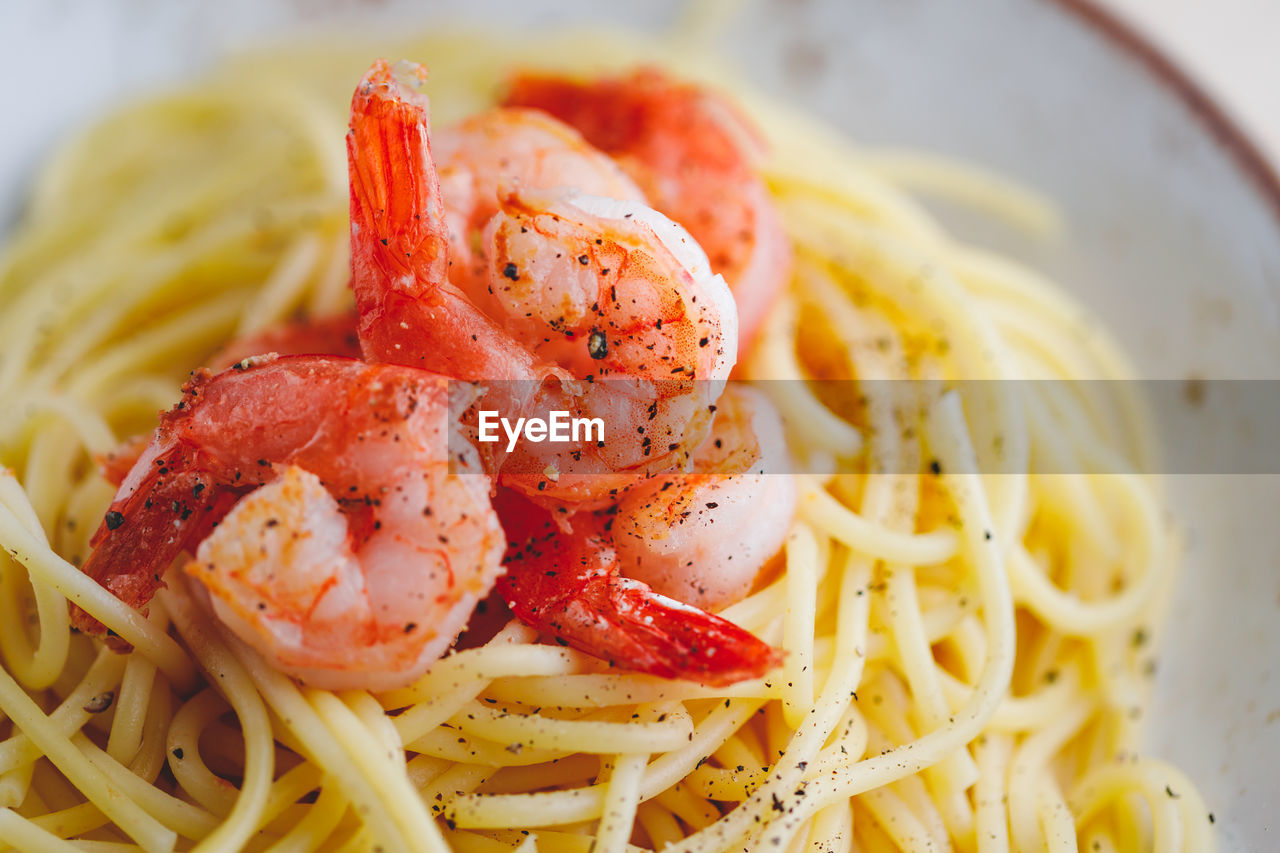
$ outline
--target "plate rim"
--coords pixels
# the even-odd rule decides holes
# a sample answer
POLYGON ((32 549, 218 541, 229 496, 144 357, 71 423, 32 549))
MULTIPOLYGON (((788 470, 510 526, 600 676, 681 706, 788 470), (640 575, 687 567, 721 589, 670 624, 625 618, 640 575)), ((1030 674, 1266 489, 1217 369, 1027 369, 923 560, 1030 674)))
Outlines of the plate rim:
POLYGON ((1227 154, 1233 165, 1270 211, 1272 222, 1280 231, 1280 173, 1275 162, 1269 157, 1236 117, 1166 50, 1117 13, 1103 6, 1099 0, 1047 0, 1050 4, 1103 37, 1109 45, 1136 62, 1159 87, 1175 96, 1189 112, 1193 118, 1227 154))

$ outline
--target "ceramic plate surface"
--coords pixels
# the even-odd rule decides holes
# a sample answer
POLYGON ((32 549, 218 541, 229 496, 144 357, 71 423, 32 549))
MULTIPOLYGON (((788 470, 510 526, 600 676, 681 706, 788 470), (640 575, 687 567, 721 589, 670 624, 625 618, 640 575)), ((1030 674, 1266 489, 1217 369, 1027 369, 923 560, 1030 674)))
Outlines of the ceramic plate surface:
MULTIPOLYGON (((756 84, 828 120, 861 143, 913 147, 965 158, 1040 188, 1060 204, 1070 226, 1068 239, 1053 245, 1032 244, 1005 230, 966 219, 951 222, 960 233, 1023 258, 1054 276, 1105 319, 1149 377, 1280 379, 1280 188, 1214 108, 1124 35, 1109 29, 1077 2, 1006 0, 954 3, 895 0, 758 0, 746 3, 725 34, 723 48, 756 84)), ((1169 478, 1172 507, 1190 530, 1190 546, 1160 657, 1148 749, 1181 765, 1202 787, 1225 850, 1280 850, 1275 814, 1280 799, 1280 477, 1206 474, 1169 478)), ((5 129, 0 139, 0 222, 11 222, 27 178, 52 143, 125 95, 198 71, 227 53, 264 40, 359 25, 378 31, 448 20, 503 21, 512 28, 595 21, 656 30, 674 21, 680 4, 472 0, 452 7, 442 3, 230 0, 216 4, 75 0, 31 2, 0 8, 0 67, 9 83, 0 97, 5 129)), ((1259 426, 1232 412, 1202 434, 1206 450, 1238 441, 1259 426)))

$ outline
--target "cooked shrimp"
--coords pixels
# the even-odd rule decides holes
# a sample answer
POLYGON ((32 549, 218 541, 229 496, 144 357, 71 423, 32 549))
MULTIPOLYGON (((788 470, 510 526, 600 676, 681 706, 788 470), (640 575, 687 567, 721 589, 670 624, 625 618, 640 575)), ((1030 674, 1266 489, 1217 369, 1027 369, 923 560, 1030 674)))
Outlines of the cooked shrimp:
POLYGON ((235 338, 210 359, 206 366, 213 372, 220 372, 247 358, 273 353, 280 355, 333 355, 356 358, 361 355, 359 340, 356 329, 357 319, 354 313, 343 313, 324 317, 304 317, 290 320, 254 333, 235 338))
POLYGON ((609 530, 609 512, 586 512, 575 515, 568 530, 553 515, 512 491, 502 490, 494 500, 509 540, 506 558, 507 573, 498 581, 498 589, 516 616, 565 644, 621 667, 663 677, 688 679, 719 686, 762 675, 780 662, 782 655, 752 634, 726 620, 657 593, 638 580, 622 577, 609 530))
POLYGON ((733 299, 721 277, 712 274, 706 256, 684 229, 644 205, 561 190, 504 189, 483 236, 490 294, 481 304, 448 279, 448 233, 429 143, 426 99, 379 62, 368 74, 354 97, 348 147, 352 180, 351 206, 353 273, 363 351, 369 359, 422 367, 465 380, 513 380, 489 385, 490 402, 511 416, 558 410, 582 417, 603 417, 614 435, 601 446, 523 445, 511 457, 493 457, 505 482, 542 500, 585 506, 607 498, 635 476, 682 468, 709 428, 709 412, 737 358, 737 317, 733 299))
POLYGON ((623 574, 644 582, 660 593, 703 609, 718 610, 745 597, 760 572, 779 551, 791 525, 797 502, 796 485, 790 474, 782 420, 766 396, 747 385, 731 385, 718 401, 711 434, 693 456, 694 473, 667 475, 644 482, 628 491, 619 503, 611 531, 623 574))
POLYGON ((569 410, 576 416, 601 419, 608 427, 608 439, 598 444, 520 444, 504 464, 503 481, 527 493, 559 503, 587 502, 632 484, 635 478, 683 468, 708 429, 715 400, 720 396, 735 359, 736 313, 722 278, 710 275, 705 256, 681 227, 639 203, 548 191, 514 191, 505 196, 488 229, 491 258, 491 286, 503 312, 502 323, 541 363, 554 365, 582 383, 546 383, 539 401, 539 410, 569 410))
POLYGON ((740 323, 739 345, 744 352, 789 277, 792 251, 763 180, 754 169, 764 147, 755 130, 728 101, 700 86, 674 80, 656 69, 643 69, 622 77, 579 82, 559 77, 525 74, 513 80, 505 104, 541 109, 577 128, 588 142, 614 157, 639 185, 654 206, 685 227, 708 253, 713 269, 725 276, 737 301, 740 323))
MULTIPOLYGON (((352 312, 319 318, 305 317, 291 320, 255 333, 235 338, 210 358, 207 367, 211 372, 219 372, 246 360, 269 354, 282 355, 332 355, 354 358, 361 356, 356 327, 357 318, 352 312)), ((103 477, 115 486, 121 485, 151 441, 151 435, 140 434, 129 437, 108 453, 99 455, 96 460, 103 477)))
POLYGON ((151 434, 135 434, 121 441, 109 452, 96 455, 95 461, 103 478, 118 488, 125 480, 151 442, 151 434))
POLYGON ((499 190, 507 185, 541 190, 569 186, 584 194, 643 201, 645 196, 615 161, 588 144, 576 130, 539 110, 496 108, 466 118, 458 124, 433 134, 433 148, 450 236, 450 279, 464 285, 474 299, 483 299, 488 282, 488 266, 484 254, 483 228, 498 210, 499 190))
MULTIPOLYGON (((83 571, 127 603, 142 608, 154 594, 166 569, 183 550, 196 553, 185 569, 209 595, 214 611, 235 633, 279 667, 317 687, 385 689, 404 684, 421 674, 448 646, 499 575, 504 540, 475 451, 451 432, 447 380, 418 370, 333 357, 267 357, 218 375, 199 371, 127 477, 92 542, 96 546, 83 571)), ((77 624, 85 630, 102 630, 87 614, 77 613, 77 624)))

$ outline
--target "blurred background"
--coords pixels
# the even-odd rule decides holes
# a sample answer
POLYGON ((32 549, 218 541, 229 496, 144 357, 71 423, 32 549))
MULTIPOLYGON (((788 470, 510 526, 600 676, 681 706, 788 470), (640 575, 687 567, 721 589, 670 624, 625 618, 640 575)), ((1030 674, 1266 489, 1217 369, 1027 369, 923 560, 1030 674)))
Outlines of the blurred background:
MULTIPOLYGON (((214 58, 203 54, 243 44, 255 34, 278 31, 283 20, 367 20, 376 28, 393 29, 406 17, 421 18, 424 11, 473 14, 485 1, 422 0, 413 4, 390 0, 289 0, 260 3, 255 0, 220 0, 216 5, 187 0, 166 3, 143 0, 5 0, 0 3, 0 71, 9 83, 0 92, 0 108, 6 127, 24 125, 22 134, 0 134, 0 231, 12 221, 14 193, 20 192, 47 142, 80 122, 68 121, 64 110, 47 109, 42 100, 76 101, 90 117, 103 111, 102 100, 141 82, 150 89, 172 69, 178 55, 189 65, 204 65, 214 58), (76 55, 48 54, 50 32, 57 32, 57 43, 77 45, 76 55), (190 45, 166 43, 174 32, 191 32, 190 45), (131 55, 119 55, 126 43, 131 55)), ((1280 162, 1280 61, 1276 57, 1276 37, 1280 32, 1280 0, 1065 0, 1065 6, 1098 6, 1133 26, 1200 84, 1244 127, 1274 165, 1280 162)), ((600 8, 578 0, 534 4, 542 10, 559 9, 571 20, 578 13, 593 18, 600 8)), ((667 2, 629 5, 625 17, 661 24, 667 2)), ((804 16, 807 0, 743 0, 743 5, 774 5, 776 14, 804 16)), ((881 12, 883 3, 860 1, 850 5, 851 16, 881 12)), ((713 0, 709 6, 732 7, 734 0, 713 0)), ((1004 0, 971 0, 1000 7, 1004 0)), ((1020 0, 1031 6, 1047 0, 1020 0)))
POLYGON ((1278 169, 1280 165, 1280 59, 1276 52, 1277 37, 1280 33, 1280 3, 1275 0, 1101 0, 1100 4, 1132 24, 1198 80, 1244 126, 1278 169))

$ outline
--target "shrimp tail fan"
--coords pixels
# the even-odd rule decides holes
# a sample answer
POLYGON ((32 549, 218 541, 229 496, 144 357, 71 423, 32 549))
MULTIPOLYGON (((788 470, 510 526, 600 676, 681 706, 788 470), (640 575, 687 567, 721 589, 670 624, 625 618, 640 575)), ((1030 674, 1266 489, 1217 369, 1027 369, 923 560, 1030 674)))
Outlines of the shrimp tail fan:
POLYGON ((425 68, 405 61, 392 66, 380 59, 368 71, 353 94, 350 125, 347 141, 350 184, 350 216, 353 230, 378 239, 353 240, 353 281, 360 317, 367 318, 383 294, 383 288, 367 285, 388 284, 416 299, 433 283, 445 281, 448 263, 447 236, 441 192, 430 149, 428 98, 417 88, 427 80, 425 68))
POLYGON ((625 668, 667 678, 675 678, 721 686, 761 676, 781 662, 782 654, 733 622, 656 593, 644 583, 619 576, 617 556, 609 540, 607 514, 580 513, 573 518, 571 531, 561 527, 553 515, 514 493, 503 491, 495 502, 508 537, 507 572, 497 586, 514 614, 523 621, 555 637, 556 641, 625 668))

